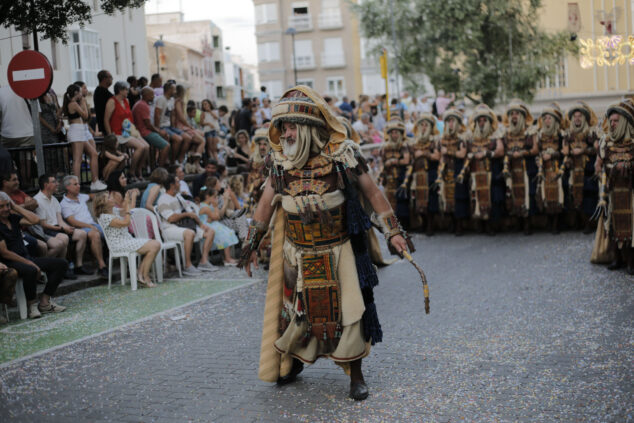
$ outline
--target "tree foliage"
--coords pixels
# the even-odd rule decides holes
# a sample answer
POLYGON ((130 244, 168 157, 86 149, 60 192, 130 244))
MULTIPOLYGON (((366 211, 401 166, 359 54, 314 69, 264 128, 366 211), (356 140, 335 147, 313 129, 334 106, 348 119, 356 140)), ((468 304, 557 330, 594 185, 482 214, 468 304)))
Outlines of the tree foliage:
MULTIPOLYGON (((59 40, 67 43, 68 37, 67 27, 74 23, 78 23, 83 26, 87 22, 91 22, 93 11, 91 7, 92 1, 74 0, 2 0, 0 4, 0 25, 7 27, 13 25, 20 31, 24 33, 31 33, 35 31, 41 38, 59 40)), ((143 5, 146 0, 100 0, 99 4, 104 13, 111 15, 118 11, 122 11, 127 8, 137 8, 143 5)))
POLYGON ((482 101, 493 107, 496 99, 516 97, 529 101, 533 98, 539 82, 554 72, 559 61, 567 52, 577 53, 577 49, 568 32, 548 33, 538 27, 540 0, 364 0, 361 4, 351 4, 358 16, 363 35, 386 46, 398 60, 399 70, 409 88, 415 91, 420 91, 421 75, 426 74, 436 90, 461 93, 477 101, 482 101), (389 4, 392 1, 397 46, 392 45, 392 31, 389 4), (508 46, 512 45, 512 60, 508 46))

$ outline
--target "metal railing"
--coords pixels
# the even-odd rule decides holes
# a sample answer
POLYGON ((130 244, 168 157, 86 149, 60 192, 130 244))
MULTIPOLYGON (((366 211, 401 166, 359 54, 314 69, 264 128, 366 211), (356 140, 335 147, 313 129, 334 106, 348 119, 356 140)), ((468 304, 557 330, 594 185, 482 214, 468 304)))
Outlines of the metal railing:
POLYGON ((309 31, 313 29, 312 18, 312 14, 297 14, 299 15, 289 16, 288 21, 288 27, 295 28, 296 32, 309 31))
MULTIPOLYGON (((35 146, 27 146, 25 147, 17 147, 7 148, 11 156, 12 161, 17 171, 21 189, 30 194, 38 191, 38 185, 37 158, 35 154, 35 146)), ((43 144, 45 167, 46 172, 54 174, 56 176, 64 176, 72 173, 72 150, 71 143, 67 142, 59 142, 61 143, 43 144)), ((83 187, 89 186, 92 179, 92 173, 86 155, 83 153, 79 179, 83 187)), ((148 166, 142 171, 145 177, 158 166, 156 159, 157 155, 157 149, 150 145, 149 160, 148 166)), ((96 138, 95 141, 98 153, 102 152, 103 142, 103 138, 96 138)), ((123 145, 121 150, 127 153, 131 158, 131 151, 123 145)), ((126 167, 126 169, 129 165, 129 160, 126 167)))
POLYGON ((315 60, 313 55, 299 55, 295 58, 291 54, 291 66, 296 66, 297 69, 300 70, 314 69, 316 67, 315 60))
POLYGON ((321 68, 332 68, 345 67, 346 63, 345 61, 345 57, 343 53, 325 53, 325 52, 321 54, 321 68))
POLYGON ((323 12, 319 14, 318 18, 318 22, 319 28, 323 30, 328 29, 335 29, 343 27, 342 17, 340 12, 337 8, 334 12, 323 12))

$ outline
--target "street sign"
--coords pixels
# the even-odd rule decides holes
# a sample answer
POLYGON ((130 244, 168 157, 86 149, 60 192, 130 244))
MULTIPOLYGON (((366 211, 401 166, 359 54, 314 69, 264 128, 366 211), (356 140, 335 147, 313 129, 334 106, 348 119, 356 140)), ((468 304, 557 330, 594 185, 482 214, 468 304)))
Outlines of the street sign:
POLYGON ((24 50, 13 57, 8 65, 7 75, 10 87, 17 95, 26 99, 36 99, 47 92, 51 86, 53 79, 53 70, 46 56, 36 51, 30 50, 24 50))

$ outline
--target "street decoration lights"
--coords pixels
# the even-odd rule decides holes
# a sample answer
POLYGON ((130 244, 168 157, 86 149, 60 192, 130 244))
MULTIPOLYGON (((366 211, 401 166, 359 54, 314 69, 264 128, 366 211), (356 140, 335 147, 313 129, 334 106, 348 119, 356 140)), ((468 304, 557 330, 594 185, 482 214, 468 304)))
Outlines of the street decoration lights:
POLYGON ((154 42, 153 46, 155 49, 156 57, 157 73, 160 73, 159 54, 159 48, 165 46, 165 44, 162 40, 162 34, 158 40, 154 42))
POLYGON ((587 69, 593 66, 612 66, 625 64, 634 65, 634 36, 630 35, 626 39, 620 35, 614 35, 599 37, 595 42, 591 39, 584 40, 580 39, 581 48, 580 51, 580 64, 583 69, 587 69))

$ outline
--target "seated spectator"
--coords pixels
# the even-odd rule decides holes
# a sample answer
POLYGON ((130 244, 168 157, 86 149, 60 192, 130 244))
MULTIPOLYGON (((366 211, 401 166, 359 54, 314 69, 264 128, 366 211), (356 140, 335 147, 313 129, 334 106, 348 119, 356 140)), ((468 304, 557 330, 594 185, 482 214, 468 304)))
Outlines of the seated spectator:
MULTIPOLYGON (((39 179, 40 192, 34 197, 38 203, 38 207, 36 213, 40 219, 40 223, 47 235, 54 239, 59 239, 64 247, 63 251, 56 257, 65 258, 69 242, 69 236, 75 243, 75 264, 74 273, 86 275, 95 273, 83 266, 83 257, 86 246, 87 238, 87 233, 82 230, 76 229, 64 222, 62 216, 60 203, 54 195, 58 188, 58 182, 56 178, 49 174, 44 174, 39 179)), ((49 248, 49 256, 53 256, 50 252, 54 248, 49 248)))
POLYGON ((135 207, 137 199, 139 195, 139 191, 136 187, 127 191, 127 178, 123 170, 117 170, 111 173, 107 181, 107 184, 109 195, 112 196, 116 207, 122 208, 126 192, 126 191, 130 192, 130 198, 132 202, 130 205, 131 209, 135 207))
MULTIPOLYGON (((129 205, 131 201, 131 193, 127 192, 124 199, 122 208, 115 209, 115 203, 113 197, 104 193, 96 197, 94 206, 95 214, 109 241, 110 246, 114 252, 136 252, 143 257, 137 272, 138 278, 138 283, 142 286, 150 288, 157 286, 151 281, 150 272, 151 268, 156 256, 160 250, 161 245, 159 241, 152 239, 135 238, 129 233, 128 228, 131 222, 131 217, 129 205)), ((136 264, 129 263, 131 266, 136 264)))
POLYGON ((207 155, 213 159, 218 160, 218 141, 219 124, 218 115, 213 104, 210 100, 206 99, 201 102, 202 109, 201 118, 201 123, 206 141, 207 155))
POLYGON ((164 189, 163 185, 169 175, 168 171, 162 167, 156 167, 150 175, 150 183, 148 184, 141 197, 140 203, 140 207, 145 208, 150 211, 154 212, 154 206, 156 206, 159 198, 164 189))
POLYGON ((235 140, 236 138, 236 145, 232 152, 230 152, 230 157, 227 158, 226 162, 227 166, 232 167, 238 167, 238 173, 245 172, 248 167, 250 153, 249 140, 249 135, 245 130, 241 130, 236 133, 235 140))
POLYGON ((101 158, 103 173, 103 177, 106 181, 113 170, 123 170, 129 157, 127 153, 122 153, 118 148, 118 142, 116 137, 113 133, 104 138, 103 147, 101 154, 101 158))
MULTIPOLYGON (((176 163, 183 163, 186 152, 189 148, 191 141, 191 137, 176 127, 174 108, 174 95, 176 90, 175 85, 168 80, 162 88, 163 95, 156 99, 154 111, 154 126, 158 128, 168 135, 171 146, 172 157, 176 163)), ((156 96, 156 87, 154 90, 156 96)))
POLYGON ((186 199, 193 202, 193 196, 189 187, 185 179, 185 173, 183 170, 182 166, 174 165, 170 167, 168 172, 175 175, 179 182, 179 193, 186 199))
POLYGON ((247 208, 241 208, 238 198, 230 187, 226 187, 217 177, 209 177, 206 183, 206 188, 210 190, 215 190, 218 194, 218 206, 220 222, 234 231, 240 240, 244 240, 248 232, 248 219, 246 215, 247 208))
POLYGON ((31 257, 25 247, 21 229, 21 225, 31 225, 39 223, 39 219, 37 215, 14 203, 5 192, 0 192, 0 256, 8 267, 15 269, 22 280, 28 307, 28 317, 32 319, 41 317, 42 313, 51 313, 62 312, 67 308, 56 304, 51 300, 68 269, 68 262, 62 258, 46 257, 31 257), (42 278, 42 271, 47 274, 47 283, 38 305, 37 296, 37 282, 42 278))
POLYGON ((239 241, 234 231, 220 222, 220 216, 225 214, 228 201, 224 201, 225 209, 219 208, 218 201, 218 195, 216 191, 205 189, 201 191, 201 200, 199 214, 201 221, 215 232, 213 248, 219 250, 224 250, 224 263, 227 265, 236 265, 238 261, 231 257, 231 251, 229 247, 238 244, 239 241))
MULTIPOLYGON (((15 306, 16 304, 13 298, 15 294, 15 286, 17 282, 18 278, 18 274, 16 270, 12 268, 7 267, 5 263, 0 262, 0 303, 9 306, 15 306)), ((0 316, 0 320, 1 318, 4 316, 0 316)), ((2 323, 1 319, 0 323, 2 323)))
MULTIPOLYGON (((19 189, 20 183, 15 168, 8 173, 0 176, 0 180, 1 190, 9 195, 12 201, 30 211, 34 211, 38 208, 37 201, 30 196, 19 189)), ((42 227, 38 224, 27 227, 27 231, 23 233, 29 254, 35 257, 46 256, 48 249, 47 240, 49 237, 45 235, 42 227)))
POLYGON ((91 199, 91 195, 84 194, 80 193, 80 187, 78 178, 72 174, 63 179, 64 188, 66 192, 60 204, 62 216, 70 225, 86 232, 90 243, 91 251, 98 263, 98 272, 101 277, 108 277, 108 269, 103 259, 102 236, 102 229, 95 221, 86 203, 91 199))
POLYGON ((239 204, 240 208, 244 208, 248 201, 248 195, 244 189, 244 179, 242 175, 235 175, 230 178, 229 186, 235 195, 239 204))
POLYGON ((127 98, 129 87, 128 83, 124 81, 120 81, 114 84, 114 96, 107 100, 104 117, 105 135, 114 134, 117 136, 118 143, 134 150, 131 160, 130 171, 132 175, 132 179, 138 179, 143 180, 142 175, 142 170, 146 165, 149 154, 149 145, 145 140, 140 139, 140 135, 133 125, 133 116, 127 98))
POLYGON ((193 183, 192 192, 194 197, 198 197, 200 189, 204 186, 208 177, 218 177, 217 169, 218 163, 214 160, 209 157, 205 163, 205 173, 203 173, 194 179, 193 183))
POLYGON ((365 113, 361 115, 361 119, 356 121, 352 124, 352 128, 358 133, 362 140, 362 144, 370 143, 373 142, 370 132, 370 114, 365 113))
POLYGON ((134 123, 144 140, 159 150, 158 160, 159 166, 164 166, 168 164, 170 159, 170 145, 168 141, 170 135, 165 131, 160 129, 153 124, 151 118, 151 104, 154 99, 154 91, 149 87, 144 87, 141 92, 141 100, 136 103, 132 109, 134 123))
POLYGON ((211 265, 208 260, 214 237, 214 231, 208 226, 203 224, 189 202, 178 193, 179 185, 174 175, 169 175, 164 184, 166 192, 161 195, 158 201, 157 209, 161 219, 161 228, 164 239, 170 241, 179 241, 184 243, 185 255, 185 267, 183 274, 190 276, 200 275, 201 271, 214 271, 218 270, 215 266, 211 265), (194 241, 198 237, 204 237, 201 260, 197 268, 193 266, 191 259, 194 241))
POLYGON ((191 138, 189 149, 194 156, 201 157, 205 147, 204 134, 192 126, 188 120, 184 104, 185 90, 182 85, 177 85, 174 100, 174 111, 173 111, 176 127, 191 138))

